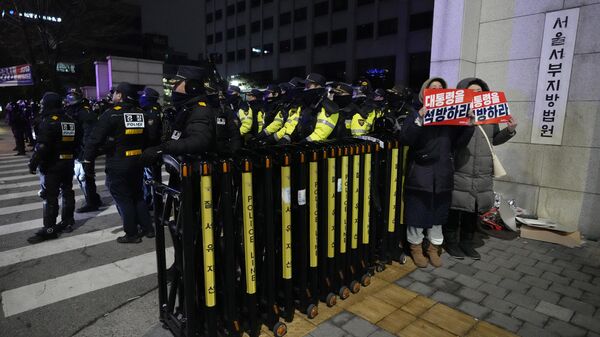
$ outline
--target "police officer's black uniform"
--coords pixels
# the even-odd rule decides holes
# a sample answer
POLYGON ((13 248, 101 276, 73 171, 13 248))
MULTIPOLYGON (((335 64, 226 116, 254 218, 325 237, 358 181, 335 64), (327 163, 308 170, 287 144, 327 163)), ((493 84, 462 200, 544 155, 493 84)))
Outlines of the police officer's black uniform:
MULTIPOLYGON (((83 161, 84 146, 89 142, 92 132, 97 121, 97 116, 88 106, 84 104, 82 94, 78 89, 72 89, 67 93, 66 100, 67 105, 65 108, 67 114, 73 118, 76 122, 78 130, 82 133, 81 137, 81 141, 77 149, 76 158, 79 162, 83 161)), ((84 166, 84 176, 77 175, 78 182, 85 198, 85 204, 76 210, 79 213, 90 212, 98 210, 102 203, 101 199, 97 191, 95 179, 95 168, 94 161, 84 166)))
MULTIPOLYGON (((148 139, 153 141, 152 143, 148 143, 147 146, 155 146, 160 144, 162 133, 162 124, 161 120, 162 110, 161 106, 158 102, 159 97, 159 93, 155 90, 147 86, 143 91, 139 92, 140 96, 139 101, 140 108, 144 111, 147 121, 147 127, 148 139)), ((143 187, 144 195, 144 199, 149 208, 152 209, 153 205, 153 199, 152 186, 144 183, 143 187)), ((153 180, 153 167, 144 167, 144 180, 153 180)))
POLYGON ((118 209, 123 221, 124 230, 126 235, 116 239, 120 243, 137 243, 141 241, 141 235, 154 234, 149 212, 143 198, 143 167, 139 157, 148 142, 147 125, 147 119, 142 110, 137 107, 136 93, 128 83, 121 83, 117 88, 113 100, 115 104, 112 108, 105 111, 100 117, 89 141, 85 146, 84 165, 94 160, 101 146, 105 147, 106 157, 106 184, 117 205, 118 209), (119 102, 118 96, 122 98, 119 102))
POLYGON ((74 209, 75 203, 72 185, 74 158, 77 142, 76 136, 79 132, 76 127, 75 121, 69 116, 65 114, 61 108, 61 100, 58 94, 50 92, 44 95, 42 101, 42 115, 36 130, 37 140, 34 152, 29 164, 29 170, 34 175, 39 168, 42 189, 39 195, 44 199, 43 216, 43 223, 44 227, 27 240, 31 243, 35 243, 54 238, 65 228, 74 224, 74 209), (59 207, 58 200, 59 192, 62 196, 62 223, 56 224, 59 207))

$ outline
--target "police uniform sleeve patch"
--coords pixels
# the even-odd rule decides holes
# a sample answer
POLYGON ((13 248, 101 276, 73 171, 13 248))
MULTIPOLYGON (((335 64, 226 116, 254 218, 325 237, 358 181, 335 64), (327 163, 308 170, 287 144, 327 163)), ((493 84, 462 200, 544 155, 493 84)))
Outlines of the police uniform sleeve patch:
POLYGON ((69 137, 75 136, 75 123, 67 122, 61 122, 62 136, 69 137))
POLYGON ((181 131, 175 130, 174 130, 172 134, 171 139, 175 140, 179 140, 181 136, 181 131))
POLYGON ((50 118, 54 121, 58 120, 59 117, 55 115, 54 115, 50 118))
POLYGON ((217 118, 216 119, 217 125, 225 125, 226 123, 226 119, 224 118, 219 117, 217 118))

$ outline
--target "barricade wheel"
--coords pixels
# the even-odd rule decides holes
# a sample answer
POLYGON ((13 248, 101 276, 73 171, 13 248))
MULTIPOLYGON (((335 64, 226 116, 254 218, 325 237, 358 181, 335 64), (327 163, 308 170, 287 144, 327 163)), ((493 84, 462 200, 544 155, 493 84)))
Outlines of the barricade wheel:
POLYGON ((362 286, 366 287, 370 285, 371 281, 371 275, 367 274, 366 274, 361 277, 361 282, 362 286))
POLYGON ((375 268, 376 272, 383 272, 386 268, 384 264, 378 263, 375 268))
POLYGON ((339 297, 343 300, 347 299, 350 295, 350 289, 347 287, 346 286, 342 286, 339 290, 339 297))
POLYGON ((318 314, 318 308, 316 305, 312 304, 311 304, 307 307, 306 312, 306 314, 309 319, 311 319, 315 318, 318 314))
POLYGON ((358 282, 354 280, 350 284, 350 289, 353 294, 355 294, 359 292, 361 287, 359 282, 358 282))
POLYGON ((285 323, 281 322, 277 322, 274 326, 272 331, 273 331, 274 336, 278 337, 282 337, 286 335, 287 331, 287 326, 285 323))
POLYGON ((406 264, 407 260, 407 258, 406 254, 402 253, 401 253, 399 261, 400 264, 406 264))
POLYGON ((337 302, 337 298, 335 294, 331 293, 329 293, 326 298, 326 304, 329 308, 330 307, 334 306, 337 302))

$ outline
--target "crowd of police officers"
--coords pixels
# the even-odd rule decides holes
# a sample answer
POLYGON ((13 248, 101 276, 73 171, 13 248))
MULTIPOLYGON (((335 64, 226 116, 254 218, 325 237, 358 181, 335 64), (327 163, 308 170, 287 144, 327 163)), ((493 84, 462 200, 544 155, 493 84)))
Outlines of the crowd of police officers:
POLYGON ((312 72, 305 79, 293 78, 289 82, 268 85, 265 90, 253 89, 245 94, 236 86, 226 86, 212 69, 180 65, 172 92, 172 107, 162 109, 158 102, 159 93, 148 87, 139 93, 128 82, 117 85, 100 115, 91 108, 78 89, 69 90, 64 100, 58 93, 48 92, 43 95, 40 112, 32 124, 35 141, 34 151, 28 167, 32 174, 39 172, 41 181, 40 195, 44 201, 43 216, 43 228, 27 241, 34 243, 58 237, 61 232, 73 230, 74 221, 74 194, 72 188, 73 168, 85 197, 85 203, 77 212, 96 211, 103 204, 95 185, 95 159, 100 155, 106 155, 106 185, 116 204, 122 220, 125 234, 116 240, 120 243, 139 243, 144 236, 151 238, 154 234, 150 213, 151 207, 151 194, 143 180, 151 177, 151 168, 163 154, 174 155, 216 153, 226 156, 234 155, 239 148, 302 142, 317 142, 341 137, 366 135, 375 128, 394 128, 410 108, 408 93, 400 88, 372 90, 367 81, 362 81, 357 88, 345 83, 335 82, 328 83, 323 76, 312 72), (62 196, 61 221, 57 223, 60 196, 62 196))

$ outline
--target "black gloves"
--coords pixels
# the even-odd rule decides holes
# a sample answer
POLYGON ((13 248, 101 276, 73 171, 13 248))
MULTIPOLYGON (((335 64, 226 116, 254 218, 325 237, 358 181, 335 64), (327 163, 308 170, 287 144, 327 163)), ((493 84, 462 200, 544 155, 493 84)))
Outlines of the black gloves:
POLYGON ((158 160, 161 155, 163 151, 163 147, 164 146, 160 145, 158 146, 150 147, 146 149, 145 149, 140 158, 141 161, 143 165, 147 167, 152 165, 153 164, 158 160))

